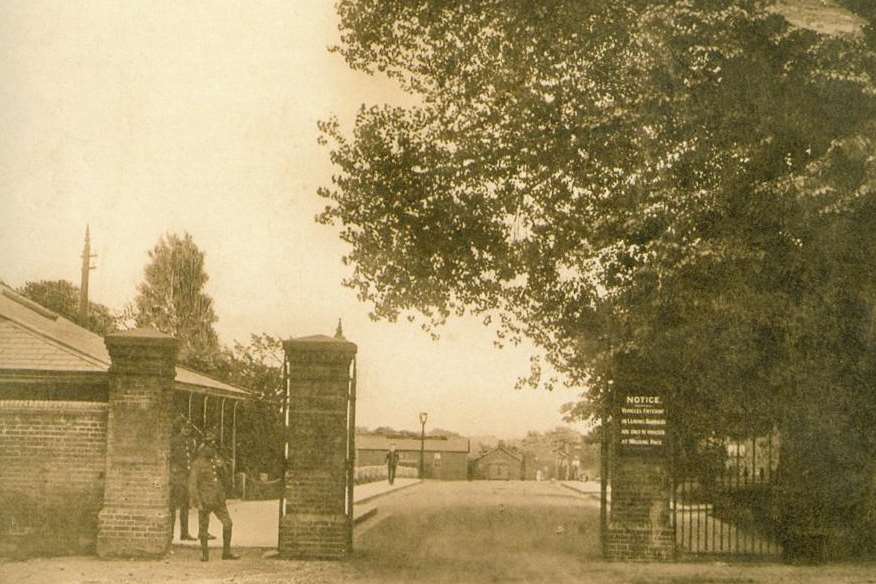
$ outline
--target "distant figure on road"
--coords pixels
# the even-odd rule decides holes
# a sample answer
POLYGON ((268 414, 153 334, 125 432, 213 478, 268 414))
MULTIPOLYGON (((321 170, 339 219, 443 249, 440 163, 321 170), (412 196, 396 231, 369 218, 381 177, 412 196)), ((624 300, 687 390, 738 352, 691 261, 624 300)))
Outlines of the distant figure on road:
POLYGON ((208 537, 209 517, 212 512, 221 521, 223 528, 223 549, 222 560, 235 560, 239 557, 231 553, 232 522, 226 506, 225 479, 224 467, 218 455, 215 437, 208 435, 204 443, 199 450, 196 458, 192 465, 189 480, 190 505, 198 508, 199 531, 202 553, 202 561, 209 561, 208 537))
POLYGON ((396 450, 394 444, 390 444, 390 451, 386 455, 386 460, 389 484, 392 485, 394 482, 396 470, 399 460, 399 454, 396 450))
POLYGON ((180 539, 192 541, 196 539, 190 535, 188 522, 189 518, 189 502, 188 483, 192 462, 196 452, 196 444, 194 439, 191 435, 191 430, 188 420, 180 419, 177 423, 176 431, 171 441, 170 467, 171 483, 171 531, 172 533, 177 512, 179 510, 180 534, 180 539))

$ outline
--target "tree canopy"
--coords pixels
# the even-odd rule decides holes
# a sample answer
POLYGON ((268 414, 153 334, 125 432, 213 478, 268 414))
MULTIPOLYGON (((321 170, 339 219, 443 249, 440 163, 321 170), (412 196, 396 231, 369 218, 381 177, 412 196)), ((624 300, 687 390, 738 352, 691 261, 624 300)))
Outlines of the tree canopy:
POLYGON ((163 236, 149 254, 149 262, 144 269, 144 280, 137 286, 138 294, 135 300, 137 326, 151 325, 160 331, 175 337, 180 341, 178 359, 181 363, 205 370, 210 369, 219 350, 218 338, 213 326, 218 319, 214 311, 212 298, 203 291, 209 278, 205 269, 205 256, 187 232, 182 236, 170 233, 163 236))
MULTIPOLYGON (((431 327, 468 310, 497 325, 500 338, 514 342, 524 335, 538 342, 567 383, 588 388, 571 416, 593 416, 617 387, 664 391, 689 439, 782 426, 791 445, 793 435, 820 436, 812 452, 844 480, 861 472, 876 442, 871 420, 876 419, 874 372, 876 282, 868 261, 876 250, 873 139, 876 92, 872 25, 858 35, 832 36, 794 27, 765 0, 500 1, 485 2, 340 0, 342 42, 336 49, 353 69, 385 73, 418 98, 416 106, 362 106, 350 135, 335 119, 321 125, 337 173, 319 193, 329 201, 319 220, 341 226, 341 237, 351 245, 349 285, 375 306, 374 317, 391 319, 419 312, 431 327)), ((873 10, 853 0, 844 3, 872 22, 873 10)))
POLYGON ((84 323, 79 311, 80 293, 79 288, 67 280, 40 280, 27 282, 17 291, 22 295, 91 331, 100 335, 105 335, 118 329, 118 319, 109 308, 101 304, 89 302, 89 311, 84 323))
POLYGON ((361 109, 350 140, 334 120, 322 124, 337 171, 333 186, 320 191, 331 202, 320 219, 342 225, 342 237, 351 244, 352 285, 375 306, 375 315, 392 319, 411 309, 425 314, 434 325, 466 309, 500 319, 500 335, 525 334, 540 343, 572 383, 603 389, 607 364, 633 352, 668 370, 720 376, 706 385, 751 387, 750 376, 763 369, 752 360, 767 353, 784 313, 801 302, 801 287, 815 284, 813 261, 838 251, 822 241, 831 232, 859 238, 838 225, 859 221, 870 204, 869 129, 874 108, 873 53, 861 38, 832 38, 793 28, 757 1, 673 2, 483 2, 472 5, 437 1, 399 2, 340 1, 343 43, 338 49, 353 68, 386 73, 422 100, 417 107, 374 106, 361 109), (691 369, 707 353, 713 367, 691 369))

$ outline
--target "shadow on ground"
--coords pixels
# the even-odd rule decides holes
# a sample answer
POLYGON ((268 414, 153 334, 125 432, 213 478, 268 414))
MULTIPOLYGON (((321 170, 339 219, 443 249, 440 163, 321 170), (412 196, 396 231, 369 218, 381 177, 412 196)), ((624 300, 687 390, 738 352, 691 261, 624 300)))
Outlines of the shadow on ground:
POLYGON ((531 483, 464 483, 456 486, 426 484, 406 495, 401 494, 379 512, 385 516, 358 538, 352 568, 363 578, 377 581, 484 582, 563 581, 585 564, 599 559, 599 510, 590 500, 562 491, 556 485, 531 483))

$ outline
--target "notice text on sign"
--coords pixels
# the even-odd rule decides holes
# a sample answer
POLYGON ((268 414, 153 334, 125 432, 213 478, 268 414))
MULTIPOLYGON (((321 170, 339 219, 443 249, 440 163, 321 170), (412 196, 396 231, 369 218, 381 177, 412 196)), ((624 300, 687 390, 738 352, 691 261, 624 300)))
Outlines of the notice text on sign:
POLYGON ((641 394, 624 396, 618 414, 621 454, 655 454, 662 453, 666 442, 666 415, 664 403, 662 397, 658 395, 641 394))

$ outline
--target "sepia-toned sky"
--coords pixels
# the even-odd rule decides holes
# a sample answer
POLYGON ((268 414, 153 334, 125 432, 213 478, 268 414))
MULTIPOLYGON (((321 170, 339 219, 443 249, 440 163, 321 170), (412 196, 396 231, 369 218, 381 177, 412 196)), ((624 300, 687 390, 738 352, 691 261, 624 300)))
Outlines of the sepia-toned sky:
POLYGON ((337 24, 330 0, 242 3, 194 1, 120 2, 116 0, 65 2, 29 0, 0 3, 0 279, 15 287, 35 279, 68 279, 78 284, 84 225, 90 224, 97 259, 91 282, 91 299, 117 309, 133 298, 150 248, 165 231, 189 231, 206 254, 210 294, 215 298, 220 338, 227 344, 261 331, 284 337, 333 332, 338 316, 343 318, 346 336, 360 346, 359 424, 414 429, 421 409, 430 413, 428 428, 435 426, 471 434, 519 435, 530 429, 543 430, 560 424, 559 405, 576 397, 573 391, 514 391, 514 380, 528 372, 530 347, 494 350, 491 332, 473 320, 454 321, 436 343, 412 324, 371 323, 353 291, 339 285, 347 270, 339 261, 345 250, 334 228, 317 225, 312 219, 325 203, 314 192, 332 176, 326 150, 317 145, 317 121, 335 113, 348 129, 360 103, 404 100, 389 82, 348 71, 341 58, 326 51, 337 38, 337 24))

